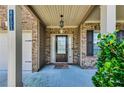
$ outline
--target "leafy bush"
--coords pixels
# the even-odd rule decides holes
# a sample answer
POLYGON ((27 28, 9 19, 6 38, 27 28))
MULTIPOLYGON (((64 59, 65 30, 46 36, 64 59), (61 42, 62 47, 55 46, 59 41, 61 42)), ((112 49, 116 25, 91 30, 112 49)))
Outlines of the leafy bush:
POLYGON ((122 39, 118 39, 117 36, 117 30, 116 32, 107 34, 106 36, 105 34, 103 35, 99 34, 98 37, 99 41, 100 40, 97 44, 100 48, 100 50, 98 54, 98 57, 97 64, 96 64, 98 69, 96 73, 92 78, 94 85, 98 87, 111 87, 120 86, 124 86, 124 40, 122 39))

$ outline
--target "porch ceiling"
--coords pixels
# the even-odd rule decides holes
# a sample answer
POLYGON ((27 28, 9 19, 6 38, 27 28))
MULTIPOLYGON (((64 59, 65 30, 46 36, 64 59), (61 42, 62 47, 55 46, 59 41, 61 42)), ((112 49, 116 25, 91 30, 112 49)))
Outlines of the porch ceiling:
POLYGON ((48 26, 58 26, 59 24, 60 19, 60 15, 63 14, 64 16, 64 25, 67 26, 78 26, 85 17, 87 14, 87 13, 91 7, 91 5, 32 5, 31 7, 33 8, 40 18, 41 19, 42 19, 44 23, 48 26))

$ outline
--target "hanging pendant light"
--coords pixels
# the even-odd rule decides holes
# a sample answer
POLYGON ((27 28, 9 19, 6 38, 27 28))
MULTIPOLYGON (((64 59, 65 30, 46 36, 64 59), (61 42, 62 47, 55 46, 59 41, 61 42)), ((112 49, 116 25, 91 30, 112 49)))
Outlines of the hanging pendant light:
POLYGON ((60 27, 63 28, 64 26, 63 15, 60 15, 61 19, 60 22, 60 27))
POLYGON ((61 18, 60 23, 60 33, 63 33, 64 22, 63 19, 63 15, 60 15, 61 18))

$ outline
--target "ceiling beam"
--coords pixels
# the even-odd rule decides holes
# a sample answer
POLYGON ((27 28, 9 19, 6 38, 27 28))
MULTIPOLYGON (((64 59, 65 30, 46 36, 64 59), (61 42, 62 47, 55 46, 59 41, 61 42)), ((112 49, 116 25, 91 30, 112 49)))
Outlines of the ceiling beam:
POLYGON ((90 15, 93 10, 96 6, 97 5, 91 5, 87 11, 85 15, 82 19, 82 20, 79 25, 79 26, 85 22, 90 15))
POLYGON ((43 21, 39 16, 36 11, 35 11, 31 5, 25 5, 26 8, 39 20, 41 21, 39 22, 43 25, 42 26, 46 27, 46 25, 43 21))

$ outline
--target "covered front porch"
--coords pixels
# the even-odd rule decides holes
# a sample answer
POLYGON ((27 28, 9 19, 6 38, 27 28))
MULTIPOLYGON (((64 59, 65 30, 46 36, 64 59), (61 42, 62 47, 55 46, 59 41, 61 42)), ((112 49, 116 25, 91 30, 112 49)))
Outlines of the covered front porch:
MULTIPOLYGON (((92 76, 95 74, 96 70, 97 69, 81 69, 79 66, 75 65, 69 65, 69 67, 64 69, 61 69, 55 68, 55 65, 47 65, 44 67, 38 72, 31 73, 31 71, 23 71, 23 86, 26 87, 92 87, 94 86, 92 82, 92 76)), ((0 75, 3 79, 0 80, 0 87, 3 86, 1 87, 6 87, 7 85, 7 72, 3 71, 4 72, 0 71, 0 75)))
MULTIPOLYGON (((21 17, 21 13, 27 13, 22 11, 22 6, 7 6, 8 29, 8 40, 9 38, 8 45, 9 49, 8 58, 8 71, 2 72, 2 76, 8 77, 8 81, 6 77, 6 82, 0 81, 0 83, 6 86, 37 86, 60 87, 70 87, 93 86, 92 81, 92 77, 96 71, 95 66, 97 58, 96 53, 94 51, 98 50, 96 46, 97 41, 95 36, 99 33, 108 33, 116 29, 116 6, 98 6, 92 5, 72 6, 41 6, 32 5, 28 6, 24 6, 35 18, 30 17, 24 19, 30 19, 26 22, 22 22, 21 17), (31 24, 32 42, 32 59, 31 64, 32 66, 30 71, 23 71, 22 68, 22 32, 29 32, 23 28, 30 26, 31 24), (63 31, 60 30, 59 23, 61 14, 65 15, 64 16, 64 24, 63 31), (68 68, 64 68, 60 69, 55 68, 55 64, 67 64, 68 68), (98 21, 86 21, 93 17, 98 17, 98 21), (32 24, 29 23, 32 22, 32 24)), ((28 42, 31 40, 26 40, 24 41, 28 42)))

